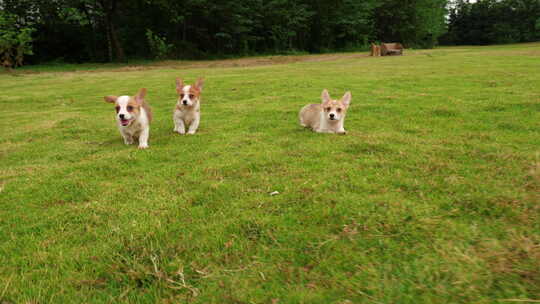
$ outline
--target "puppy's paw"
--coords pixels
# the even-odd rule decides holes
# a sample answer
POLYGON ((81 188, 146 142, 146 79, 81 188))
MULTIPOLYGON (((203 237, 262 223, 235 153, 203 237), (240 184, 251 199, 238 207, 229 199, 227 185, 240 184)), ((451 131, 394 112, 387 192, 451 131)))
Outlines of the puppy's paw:
POLYGON ((346 135, 347 133, 347 131, 344 130, 336 132, 341 135, 346 135))
POLYGON ((174 131, 177 133, 181 135, 185 135, 185 131, 180 131, 182 130, 178 131, 174 131))
POLYGON ((195 131, 188 131, 187 135, 188 134, 189 135, 193 135, 197 132, 195 131))
POLYGON ((145 149, 149 148, 148 144, 139 144, 138 148, 141 149, 145 149))

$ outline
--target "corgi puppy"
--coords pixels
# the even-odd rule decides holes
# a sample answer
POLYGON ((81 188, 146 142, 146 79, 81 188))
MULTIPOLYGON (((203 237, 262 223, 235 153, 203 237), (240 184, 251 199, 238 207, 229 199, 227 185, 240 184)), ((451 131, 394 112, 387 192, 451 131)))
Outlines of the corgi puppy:
POLYGON ((322 93, 322 104, 312 104, 304 106, 299 113, 300 124, 304 127, 309 127, 314 131, 320 133, 331 133, 346 134, 344 127, 344 122, 348 107, 349 107, 352 97, 350 92, 346 92, 340 100, 332 100, 329 95, 328 91, 325 89, 322 93))
POLYGON ((139 149, 145 149, 149 147, 148 143, 150 124, 152 120, 152 113, 151 109, 144 99, 146 94, 147 89, 143 88, 134 96, 105 96, 104 98, 106 102, 115 104, 117 125, 126 145, 133 144, 135 138, 138 138, 139 145, 138 146, 139 149))
POLYGON ((188 127, 187 134, 195 134, 198 128, 200 121, 200 107, 201 95, 203 84, 203 79, 200 77, 194 85, 184 85, 183 80, 177 77, 176 82, 176 89, 178 96, 179 96, 173 112, 174 132, 178 132, 180 134, 186 134, 186 127, 188 127))

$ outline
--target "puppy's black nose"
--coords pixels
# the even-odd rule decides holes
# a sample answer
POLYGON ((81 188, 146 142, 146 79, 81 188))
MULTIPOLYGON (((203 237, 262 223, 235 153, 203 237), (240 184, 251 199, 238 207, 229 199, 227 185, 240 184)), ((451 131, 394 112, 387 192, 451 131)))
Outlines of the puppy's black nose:
POLYGON ((125 115, 123 114, 119 114, 119 118, 122 119, 124 119, 125 115))
POLYGON ((189 104, 188 103, 187 100, 184 100, 183 103, 185 105, 189 104))
POLYGON ((330 118, 334 118, 335 116, 336 115, 332 113, 328 116, 330 116, 330 118))

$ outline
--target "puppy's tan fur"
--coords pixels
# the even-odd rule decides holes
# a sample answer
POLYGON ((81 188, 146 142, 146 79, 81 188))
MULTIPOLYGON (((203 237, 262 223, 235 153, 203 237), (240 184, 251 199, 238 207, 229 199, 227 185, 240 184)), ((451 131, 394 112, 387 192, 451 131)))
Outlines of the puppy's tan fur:
POLYGON ((345 117, 352 97, 350 92, 346 92, 344 96, 339 100, 335 100, 331 99, 327 90, 323 90, 321 97, 323 103, 319 104, 312 104, 304 106, 299 113, 300 124, 304 127, 310 128, 314 131, 320 133, 334 133, 345 134, 344 123, 345 117))
POLYGON ((142 88, 135 96, 105 96, 104 101, 115 104, 116 117, 118 128, 124 140, 125 144, 129 145, 133 143, 135 138, 139 140, 139 149, 144 149, 148 148, 149 129, 152 118, 152 111, 145 99, 146 89, 142 88))
POLYGON ((201 94, 203 86, 203 79, 200 77, 194 85, 184 85, 183 79, 177 78, 176 81, 176 90, 178 95, 178 99, 173 112, 174 132, 178 132, 180 134, 186 134, 186 127, 188 127, 187 134, 195 134, 198 128, 200 121, 200 110, 201 94))

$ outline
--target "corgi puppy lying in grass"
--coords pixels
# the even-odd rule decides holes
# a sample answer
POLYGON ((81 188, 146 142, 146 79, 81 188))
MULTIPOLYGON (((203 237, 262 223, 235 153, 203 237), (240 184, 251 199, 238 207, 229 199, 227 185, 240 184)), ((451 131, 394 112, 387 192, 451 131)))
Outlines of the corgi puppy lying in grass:
POLYGON ((346 92, 340 100, 332 100, 329 95, 328 91, 325 89, 322 93, 322 104, 312 104, 304 106, 299 113, 300 124, 304 127, 310 128, 314 131, 320 133, 331 133, 346 134, 344 127, 344 122, 346 114, 352 98, 350 92, 346 92))
POLYGON ((151 109, 144 99, 146 94, 147 89, 143 88, 134 96, 105 96, 104 98, 106 102, 112 103, 115 105, 117 125, 126 145, 133 144, 134 139, 138 138, 139 145, 138 146, 139 149, 144 149, 148 148, 149 130, 152 119, 152 113, 151 109))
POLYGON ((188 127, 187 134, 195 134, 198 128, 200 121, 200 107, 201 95, 203 84, 203 79, 200 77, 194 85, 184 85, 183 79, 177 78, 176 81, 176 90, 178 95, 178 99, 173 112, 174 132, 178 132, 180 134, 186 134, 186 127, 188 127))

